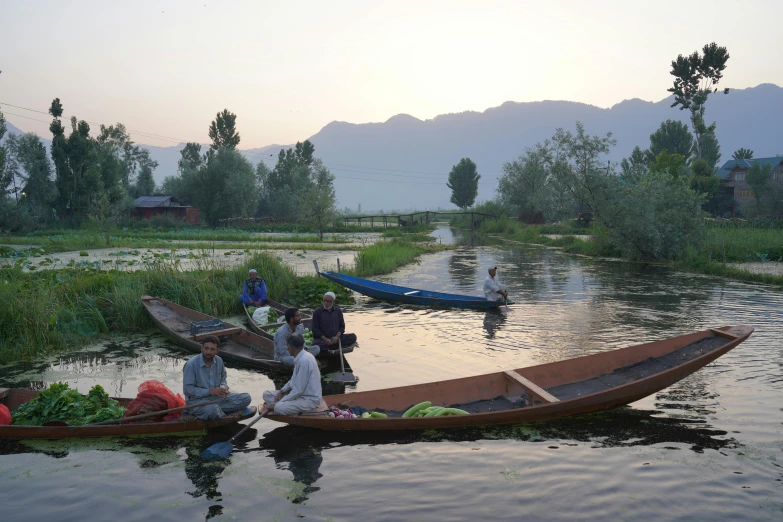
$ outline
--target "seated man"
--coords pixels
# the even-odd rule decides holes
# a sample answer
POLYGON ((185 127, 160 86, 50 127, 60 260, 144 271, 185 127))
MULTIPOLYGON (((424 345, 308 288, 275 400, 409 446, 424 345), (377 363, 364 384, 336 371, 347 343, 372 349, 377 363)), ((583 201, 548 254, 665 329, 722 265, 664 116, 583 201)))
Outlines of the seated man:
POLYGON ((351 333, 345 334, 345 324, 343 314, 340 308, 335 305, 336 295, 332 292, 328 292, 324 295, 323 302, 323 306, 319 307, 314 311, 313 316, 312 329, 314 338, 313 344, 319 346, 322 351, 335 350, 339 348, 338 339, 342 344, 343 348, 353 345, 357 340, 357 336, 351 333))
POLYGON ((264 391, 263 396, 265 402, 263 409, 272 413, 282 415, 294 415, 304 412, 311 411, 319 407, 322 393, 321 382, 321 377, 316 360, 311 353, 304 349, 304 338, 298 334, 293 334, 288 337, 287 348, 290 356, 294 357, 294 370, 291 380, 278 391, 264 391))
MULTIPOLYGON (((285 366, 294 367, 294 357, 290 355, 287 347, 288 343, 288 337, 295 333, 303 336, 304 332, 304 327, 301 323, 301 312, 295 308, 289 308, 284 312, 285 324, 281 326, 275 334, 274 339, 274 358, 278 361, 282 361, 285 366)), ((309 347, 305 346, 305 350, 316 356, 320 353, 320 347, 316 346, 309 347)))
POLYGON ((229 393, 226 370, 222 360, 217 354, 219 350, 219 341, 217 337, 207 336, 201 343, 201 354, 195 356, 186 362, 183 368, 183 389, 187 405, 192 404, 198 404, 218 400, 217 404, 212 404, 189 409, 188 413, 202 420, 210 420, 223 418, 225 414, 243 410, 251 403, 251 396, 246 393, 229 393))
POLYGON ((490 301, 499 301, 508 299, 508 293, 506 287, 498 282, 495 277, 497 272, 497 267, 495 267, 488 269, 488 276, 485 280, 483 288, 486 299, 490 301))
POLYGON ((257 271, 254 269, 249 269, 249 279, 246 280, 244 284, 243 292, 239 299, 247 306, 261 307, 266 301, 267 297, 267 291, 265 283, 263 279, 257 277, 257 271))

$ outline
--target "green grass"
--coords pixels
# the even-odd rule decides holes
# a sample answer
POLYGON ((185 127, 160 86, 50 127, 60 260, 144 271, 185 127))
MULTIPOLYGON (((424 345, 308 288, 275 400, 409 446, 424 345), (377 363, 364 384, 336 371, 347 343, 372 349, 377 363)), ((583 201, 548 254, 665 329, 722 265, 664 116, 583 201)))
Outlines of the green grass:
POLYGON ((399 267, 415 261, 421 254, 448 249, 448 247, 441 245, 426 245, 410 241, 406 238, 396 238, 389 240, 381 241, 360 250, 356 258, 355 267, 347 272, 358 277, 365 277, 390 273, 399 267))
POLYGON ((105 333, 132 333, 146 330, 152 325, 138 299, 145 294, 161 297, 217 317, 242 313, 238 298, 249 267, 257 268, 267 282, 269 295, 283 298, 289 290, 295 287, 296 276, 291 268, 280 263, 270 255, 261 253, 248 257, 242 265, 228 270, 214 267, 209 260, 200 262, 196 270, 184 272, 173 262, 162 261, 145 270, 131 272, 66 269, 25 274, 18 265, 0 269, 0 353, 0 364, 21 360, 30 360, 48 353, 75 348, 105 333))

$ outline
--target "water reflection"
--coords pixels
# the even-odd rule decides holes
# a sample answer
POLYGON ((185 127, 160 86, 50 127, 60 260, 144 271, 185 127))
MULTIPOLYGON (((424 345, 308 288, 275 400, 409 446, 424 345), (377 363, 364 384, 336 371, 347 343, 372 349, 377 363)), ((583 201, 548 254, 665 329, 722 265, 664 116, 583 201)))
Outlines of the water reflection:
POLYGON ((475 249, 466 249, 462 248, 452 252, 448 262, 448 269, 451 279, 456 287, 469 292, 473 290, 475 286, 478 267, 478 256, 475 249))
POLYGON ((494 339, 497 332, 501 329, 508 319, 506 314, 495 310, 485 312, 483 326, 487 334, 487 339, 494 339))

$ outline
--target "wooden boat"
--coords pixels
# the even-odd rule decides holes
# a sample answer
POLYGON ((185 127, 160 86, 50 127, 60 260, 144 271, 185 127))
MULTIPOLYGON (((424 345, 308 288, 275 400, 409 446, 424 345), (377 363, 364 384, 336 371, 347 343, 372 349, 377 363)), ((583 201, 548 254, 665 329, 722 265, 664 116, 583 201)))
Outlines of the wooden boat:
POLYGON ((470 377, 416 385, 324 397, 325 406, 358 406, 368 410, 386 413, 389 418, 351 419, 329 417, 324 412, 289 416, 270 416, 274 421, 326 430, 379 430, 444 428, 545 420, 596 411, 630 403, 655 393, 675 383, 723 355, 749 337, 754 329, 748 326, 731 326, 702 331, 658 341, 552 363, 470 377), (402 414, 410 407, 425 401, 431 401, 432 405, 456 407, 468 411, 469 415, 403 418, 402 414))
POLYGON ((495 309, 514 302, 491 301, 483 297, 453 294, 417 289, 373 281, 331 271, 319 272, 319 275, 357 292, 380 300, 400 302, 438 308, 495 309))
MULTIPOLYGON (((172 422, 155 422, 131 424, 130 423, 93 426, 38 426, 6 425, 0 426, 0 438, 16 438, 20 439, 35 438, 73 438, 164 434, 198 432, 202 432, 206 429, 233 424, 239 421, 253 417, 256 412, 256 407, 251 407, 247 413, 238 413, 226 416, 222 419, 203 421, 187 416, 183 420, 172 422)), ((39 392, 32 390, 0 388, 0 402, 8 407, 11 412, 23 404, 36 397, 39 392)), ((132 399, 120 398, 115 398, 122 406, 127 407, 132 399)))
MULTIPOLYGON (((274 323, 269 323, 262 325, 256 324, 248 310, 247 306, 243 304, 243 308, 246 315, 246 321, 249 329, 258 335, 266 338, 272 340, 274 336, 268 330, 275 330, 284 324, 284 314, 287 307, 278 302, 267 299, 266 304, 278 313, 278 321, 274 323)), ((305 328, 312 329, 312 317, 303 313, 301 323, 305 328)))

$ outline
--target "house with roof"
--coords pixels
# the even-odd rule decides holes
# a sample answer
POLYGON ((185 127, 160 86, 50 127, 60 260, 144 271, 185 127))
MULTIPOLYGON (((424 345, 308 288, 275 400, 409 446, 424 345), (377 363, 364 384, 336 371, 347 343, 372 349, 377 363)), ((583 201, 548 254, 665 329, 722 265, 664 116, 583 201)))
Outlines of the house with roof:
POLYGON ((167 215, 175 219, 183 220, 191 224, 200 224, 200 213, 199 209, 183 204, 173 196, 158 195, 154 196, 141 196, 134 201, 134 209, 130 216, 145 219, 149 219, 156 215, 167 215))
POLYGON ((715 173, 721 180, 721 188, 727 196, 733 197, 734 203, 732 215, 738 213, 743 207, 756 202, 751 187, 746 180, 747 173, 753 163, 769 164, 771 169, 769 183, 769 187, 783 192, 783 156, 775 156, 777 157, 733 160, 729 160, 715 173))

